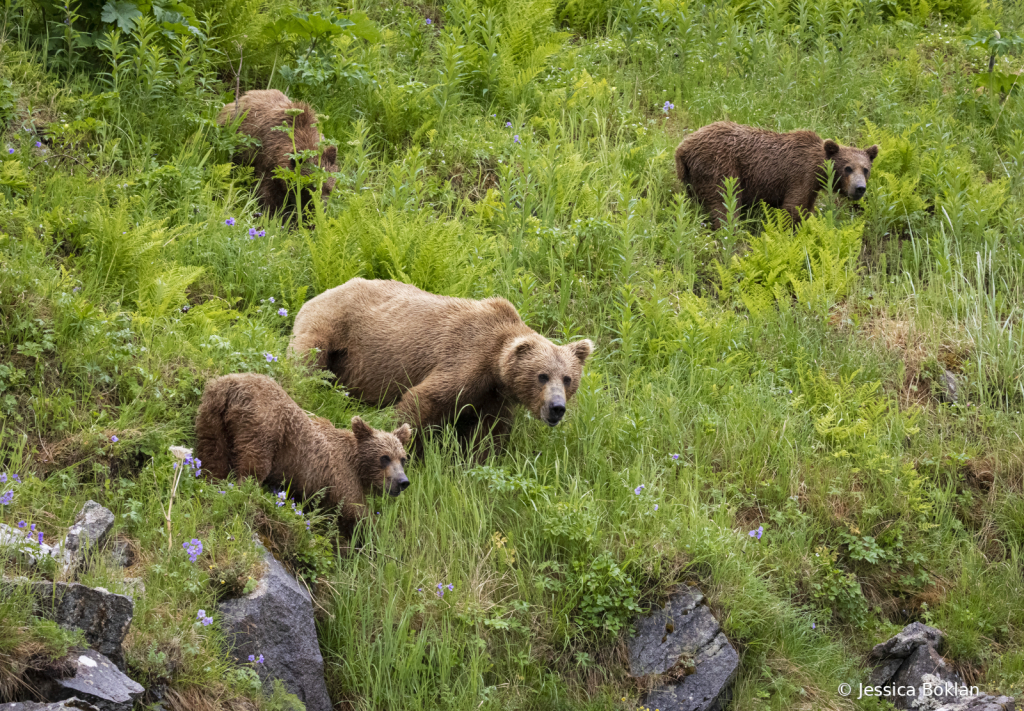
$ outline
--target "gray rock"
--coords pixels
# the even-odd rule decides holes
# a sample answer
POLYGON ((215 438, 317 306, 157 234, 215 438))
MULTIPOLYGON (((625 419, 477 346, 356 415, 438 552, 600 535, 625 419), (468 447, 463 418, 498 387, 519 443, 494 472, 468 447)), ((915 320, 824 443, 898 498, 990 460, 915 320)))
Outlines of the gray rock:
POLYGON ((945 636, 940 630, 915 621, 894 637, 874 647, 867 658, 874 665, 868 679, 871 685, 913 687, 916 693, 897 696, 884 697, 898 709, 921 711, 1013 711, 1014 699, 1006 697, 993 698, 985 694, 971 694, 970 688, 964 685, 962 678, 941 655, 945 636))
POLYGON ((239 664, 252 666, 258 673, 267 692, 271 691, 274 679, 280 679, 287 690, 304 702, 308 711, 331 711, 332 707, 324 679, 323 660, 319 649, 311 599, 307 590, 292 577, 273 556, 263 550, 267 571, 252 594, 219 603, 220 623, 233 657, 239 664), (250 654, 256 657, 263 654, 264 663, 253 665, 247 661, 250 654))
POLYGON ((56 702, 31 702, 31 701, 0 704, 0 711, 98 711, 97 707, 76 697, 56 702))
POLYGON ((93 649, 109 658, 120 669, 124 669, 122 643, 129 630, 134 610, 133 600, 129 597, 108 592, 102 588, 90 588, 77 583, 31 582, 30 586, 35 596, 38 611, 64 627, 82 629, 89 644, 93 649))
POLYGON ((939 393, 941 401, 947 403, 954 404, 958 402, 958 383, 955 374, 948 370, 944 370, 939 379, 939 393))
POLYGON ((65 548, 75 557, 82 559, 87 550, 102 547, 115 521, 114 513, 92 500, 88 500, 77 515, 75 524, 69 528, 66 539, 65 548))
POLYGON ((136 699, 142 695, 144 688, 121 672, 107 657, 93 650, 72 653, 77 655, 77 665, 74 675, 59 679, 44 678, 36 684, 36 690, 42 697, 52 701, 74 698, 84 699, 100 711, 131 711, 136 699))
POLYGON ((60 544, 50 546, 44 543, 39 543, 35 538, 29 538, 24 530, 12 527, 5 524, 0 524, 0 547, 13 547, 19 551, 31 566, 37 566, 46 558, 55 558, 59 569, 66 570, 70 567, 71 557, 60 544))
POLYGON ((125 568, 130 567, 134 562, 134 553, 129 543, 123 540, 114 540, 108 547, 108 559, 113 566, 125 568))
POLYGON ((636 621, 632 637, 628 640, 630 672, 633 676, 666 675, 668 680, 654 687, 644 702, 644 707, 657 708, 663 711, 720 711, 731 697, 731 689, 739 664, 739 658, 705 603, 703 596, 697 589, 687 587, 682 591, 670 597, 664 608, 636 621))

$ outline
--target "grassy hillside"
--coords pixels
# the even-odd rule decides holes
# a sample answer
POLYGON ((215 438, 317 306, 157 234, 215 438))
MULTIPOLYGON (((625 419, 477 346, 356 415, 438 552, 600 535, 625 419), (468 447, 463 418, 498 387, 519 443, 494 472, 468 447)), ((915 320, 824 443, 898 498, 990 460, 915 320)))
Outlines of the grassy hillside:
MULTIPOLYGON (((316 590, 329 688, 343 709, 634 709, 644 690, 625 674, 621 638, 631 619, 682 581, 700 585, 743 658, 732 709, 884 709, 837 696, 836 685, 864 678, 863 653, 914 619, 946 631, 949 659, 982 688, 1024 694, 1024 448, 1020 410, 1024 395, 1024 91, 1012 86, 1021 67, 1021 5, 1003 0, 721 0, 705 3, 676 0, 456 0, 441 4, 356 4, 338 9, 317 0, 198 0, 178 5, 8 0, 0 12, 0 470, 9 473, 0 522, 36 524, 50 544, 88 497, 110 508, 136 559, 127 571, 99 560, 81 582, 124 591, 126 577, 144 580, 126 650, 130 674, 145 686, 169 682, 175 709, 288 708, 286 700, 263 698, 251 670, 228 663, 218 622, 197 625, 196 612, 244 589, 259 567, 252 531, 316 590), (362 551, 338 557, 334 518, 311 503, 277 506, 274 492, 182 476, 167 524, 174 444, 192 446, 195 410, 207 379, 240 370, 271 374, 306 409, 344 426, 357 413, 375 426, 392 426, 395 413, 355 403, 329 381, 303 373, 283 357, 294 316, 305 300, 356 275, 399 279, 440 294, 509 298, 529 325, 558 342, 588 336, 597 344, 566 422, 553 430, 520 412, 509 451, 480 467, 464 460, 450 440, 432 442, 408 471, 413 484, 399 499, 377 499, 362 551), (675 180, 672 151, 686 133, 723 117, 776 130, 807 128, 846 144, 882 147, 861 205, 822 195, 817 215, 794 233, 773 214, 734 219, 715 233, 675 180), (333 196, 294 229, 259 212, 250 171, 229 162, 241 140, 213 119, 240 88, 276 87, 318 109, 324 134, 338 144, 340 172, 333 196), (181 545, 194 537, 204 545, 195 563, 181 545), (945 392, 945 370, 956 378, 956 403, 945 392)), ((32 654, 58 652, 75 641, 27 615, 25 601, 0 597, 0 699, 11 691, 32 654)), ((43 576, 15 558, 7 555, 5 570, 43 576)))

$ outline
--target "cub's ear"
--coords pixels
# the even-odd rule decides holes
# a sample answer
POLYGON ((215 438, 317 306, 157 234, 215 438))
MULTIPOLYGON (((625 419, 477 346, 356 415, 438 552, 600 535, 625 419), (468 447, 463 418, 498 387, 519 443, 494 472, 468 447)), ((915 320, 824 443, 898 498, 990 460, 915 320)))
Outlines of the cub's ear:
POLYGON ((333 145, 329 145, 323 152, 323 156, 325 161, 328 165, 332 165, 336 163, 337 155, 337 147, 333 145))
POLYGON ((362 440, 371 437, 373 433, 373 429, 357 416, 351 420, 351 428, 357 440, 362 440))
POLYGON ((864 151, 872 161, 876 158, 879 152, 879 147, 877 144, 871 146, 864 151))
POLYGON ((839 152, 840 146, 834 140, 829 139, 824 141, 824 147, 825 153, 827 158, 831 158, 839 152))
POLYGON ((395 430, 393 434, 397 437, 404 447, 412 440, 413 430, 409 424, 405 422, 402 426, 395 430))
POLYGON ((581 364, 585 362, 594 349, 594 343, 589 339, 585 339, 572 343, 567 346, 574 354, 580 362, 581 364))

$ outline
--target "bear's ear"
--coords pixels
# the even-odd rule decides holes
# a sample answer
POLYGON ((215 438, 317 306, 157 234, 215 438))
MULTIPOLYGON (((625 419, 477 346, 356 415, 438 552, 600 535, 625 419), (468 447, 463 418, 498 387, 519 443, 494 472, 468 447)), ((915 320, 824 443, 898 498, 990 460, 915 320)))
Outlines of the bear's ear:
POLYGON ((289 161, 289 169, 293 172, 296 168, 296 162, 295 158, 290 158, 289 161))
POLYGON ((534 346, 530 338, 525 336, 517 338, 513 341, 510 347, 510 351, 513 358, 518 358, 524 356, 532 350, 534 346))
POLYGON ((877 144, 871 146, 864 151, 872 161, 877 157, 879 151, 879 147, 877 144))
POLYGON ((831 158, 839 152, 840 146, 834 140, 829 139, 824 142, 824 147, 825 153, 827 158, 831 158))
POLYGON ((357 440, 361 440, 366 439, 372 436, 373 432, 372 428, 368 425, 360 418, 357 416, 351 420, 351 428, 357 440))
POLYGON ((568 346, 580 362, 582 365, 592 352, 594 347, 593 342, 589 339, 585 339, 572 343, 567 345, 568 346))
POLYGON ((407 446, 412 437, 413 431, 411 427, 407 422, 397 429, 393 433, 399 440, 403 446, 407 446))
POLYGON ((332 165, 336 163, 337 155, 337 147, 333 145, 329 145, 323 152, 323 156, 325 160, 328 165, 332 165))

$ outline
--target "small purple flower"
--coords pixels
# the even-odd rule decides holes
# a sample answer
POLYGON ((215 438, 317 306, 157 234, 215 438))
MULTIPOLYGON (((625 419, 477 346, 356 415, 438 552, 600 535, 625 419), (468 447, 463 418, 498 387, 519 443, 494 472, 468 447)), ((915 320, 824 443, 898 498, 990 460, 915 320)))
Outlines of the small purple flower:
POLYGON ((200 540, 194 538, 189 542, 183 543, 183 547, 188 554, 191 562, 195 562, 203 550, 203 546, 200 540))
POLYGON ((230 217, 226 219, 224 224, 228 226, 234 226, 235 224, 235 219, 232 217, 230 217))
POLYGON ((279 316, 286 317, 288 314, 287 310, 284 308, 280 308, 277 312, 279 316))
POLYGON ((268 300, 271 304, 275 303, 275 298, 271 296, 268 300))
POLYGON ((81 290, 81 287, 79 286, 75 286, 72 291, 74 292, 72 293, 76 293, 81 290))
POLYGON ((676 107, 670 101, 666 101, 663 107, 662 108, 663 112, 667 114, 670 110, 674 109, 676 107))
POLYGON ((505 127, 510 128, 512 128, 512 123, 508 121, 505 123, 505 127))
POLYGON ((425 24, 430 25, 432 24, 432 22, 431 18, 426 18, 425 23, 425 24))
POLYGON ((5 483, 7 482, 8 478, 6 473, 0 473, 0 484, 5 483))
POLYGON ((201 621, 203 626, 209 626, 213 621, 211 617, 204 617, 201 621))
POLYGON ((36 524, 31 524, 30 528, 30 532, 35 532, 36 528, 36 524))
POLYGON ((672 454, 671 457, 674 461, 676 461, 680 458, 680 454, 672 454))
POLYGON ((15 149, 13 148, 9 148, 8 150, 8 154, 13 154, 15 153, 15 149))
POLYGON ((655 512, 658 511, 659 507, 658 503, 657 505, 656 503, 653 508, 653 509, 655 512))
POLYGON ((277 362, 278 358, 270 353, 265 351, 264 356, 265 357, 267 362, 277 362))
POLYGON ((749 532, 749 536, 760 540, 763 534, 763 526, 759 526, 758 528, 749 532))
POLYGON ((199 609, 197 613, 197 619, 201 620, 203 618, 207 615, 205 609, 199 609))
POLYGON ((443 598, 444 594, 444 587, 443 583, 438 583, 436 587, 437 587, 437 591, 436 594, 439 598, 443 598))
POLYGON ((22 520, 17 523, 17 527, 22 529, 26 527, 27 523, 23 520, 22 520))
POLYGON ((423 588, 421 587, 419 588, 417 588, 417 592, 423 592, 423 588))
POLYGON ((248 661, 257 664, 262 664, 264 660, 264 656, 260 653, 257 658, 255 655, 248 655, 248 661))
POLYGON ((115 435, 116 436, 111 436, 111 438, 110 439, 112 443, 117 443, 119 440, 117 436, 115 435))
POLYGON ((257 231, 256 229, 251 227, 250 229, 249 227, 248 233, 250 238, 253 238, 257 236, 257 231))
POLYGON ((446 586, 449 591, 453 591, 454 588, 452 584, 449 584, 446 586))
POLYGON ((267 234, 266 233, 265 229, 262 229, 257 232, 257 236, 259 237, 263 237, 267 234))
POLYGON ((14 481, 18 483, 21 483, 22 481, 18 474, 15 473, 11 475, 14 481))
POLYGON ((646 486, 642 484, 640 485, 634 489, 634 494, 638 496, 640 495, 642 491, 645 487, 646 486))
POLYGON ((276 506, 281 507, 285 505, 285 501, 286 495, 283 491, 277 494, 278 501, 276 502, 276 506))
POLYGON ((14 495, 13 490, 10 490, 0 495, 0 505, 6 505, 10 504, 13 499, 14 495))
POLYGON ((812 622, 811 626, 812 630, 815 629, 816 629, 816 623, 812 622))
POLYGON ((513 136, 513 142, 517 144, 521 144, 521 142, 518 134, 517 134, 513 136))
POLYGON ((217 493, 224 495, 225 493, 226 495, 226 491, 222 490, 217 493))
POLYGON ((43 544, 44 539, 44 535, 41 531, 37 533, 37 539, 39 544, 43 544))
POLYGON ((35 147, 38 148, 42 148, 42 144, 40 141, 36 141, 38 142, 35 142, 35 147))

